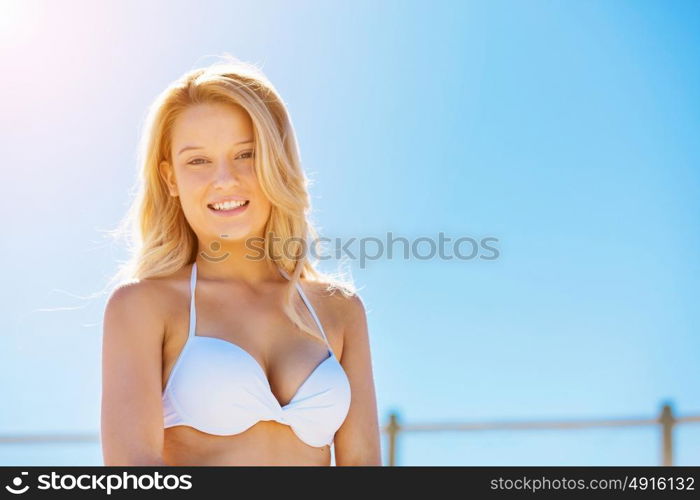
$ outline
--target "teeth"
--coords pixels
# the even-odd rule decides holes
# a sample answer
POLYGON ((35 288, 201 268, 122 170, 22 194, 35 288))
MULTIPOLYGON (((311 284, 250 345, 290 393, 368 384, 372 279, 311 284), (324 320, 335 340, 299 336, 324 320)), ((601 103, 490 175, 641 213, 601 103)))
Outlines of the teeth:
POLYGON ((216 203, 211 205, 214 209, 219 210, 230 210, 242 206, 240 205, 245 205, 246 201, 227 201, 229 202, 220 203, 216 203))

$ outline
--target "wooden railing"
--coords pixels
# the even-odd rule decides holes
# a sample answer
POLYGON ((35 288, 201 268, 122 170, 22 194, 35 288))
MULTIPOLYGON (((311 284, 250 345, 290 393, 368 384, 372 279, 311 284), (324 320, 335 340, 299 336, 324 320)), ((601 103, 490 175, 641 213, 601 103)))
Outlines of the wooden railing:
POLYGON ((388 423, 381 428, 382 432, 387 435, 388 445, 387 456, 387 465, 392 466, 397 465, 397 447, 399 435, 418 432, 466 431, 471 432, 497 430, 561 430, 606 427, 659 426, 661 438, 660 452, 661 466, 673 466, 673 430, 677 425, 685 423, 700 423, 700 415, 679 417, 674 414, 671 404, 667 403, 662 405, 661 413, 655 418, 641 419, 610 419, 588 420, 552 421, 528 421, 465 423, 445 423, 405 424, 401 422, 397 412, 390 412, 388 419, 388 423))

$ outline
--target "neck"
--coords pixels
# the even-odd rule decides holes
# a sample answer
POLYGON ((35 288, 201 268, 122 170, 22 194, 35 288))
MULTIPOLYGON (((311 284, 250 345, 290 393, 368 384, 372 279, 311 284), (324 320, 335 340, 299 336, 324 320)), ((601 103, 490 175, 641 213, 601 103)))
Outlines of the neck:
POLYGON ((271 259, 264 257, 262 242, 257 239, 246 247, 246 239, 237 240, 214 239, 210 241, 198 240, 198 249, 196 259, 197 273, 209 279, 215 280, 243 282, 254 286, 269 282, 285 282, 286 279, 271 259))

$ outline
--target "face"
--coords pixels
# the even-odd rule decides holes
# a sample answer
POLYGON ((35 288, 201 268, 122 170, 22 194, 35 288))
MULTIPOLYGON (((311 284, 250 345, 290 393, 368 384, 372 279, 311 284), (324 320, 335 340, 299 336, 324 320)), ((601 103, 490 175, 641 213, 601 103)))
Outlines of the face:
POLYGON ((172 130, 171 163, 161 162, 160 171, 168 186, 171 196, 179 196, 185 216, 201 242, 242 240, 254 236, 263 236, 265 225, 271 212, 271 204, 260 188, 254 168, 255 147, 252 121, 246 111, 241 107, 216 103, 191 106, 179 115, 172 130), (236 206, 242 202, 247 202, 242 206, 236 206))

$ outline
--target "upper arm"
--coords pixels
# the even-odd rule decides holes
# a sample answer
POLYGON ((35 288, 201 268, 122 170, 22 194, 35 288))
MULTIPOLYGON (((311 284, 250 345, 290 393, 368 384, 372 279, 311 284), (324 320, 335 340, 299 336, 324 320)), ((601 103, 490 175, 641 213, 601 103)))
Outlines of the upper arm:
POLYGON ((164 432, 161 396, 162 378, 162 346, 164 330, 164 322, 155 300, 157 296, 149 287, 149 283, 141 281, 120 286, 111 293, 104 312, 102 354, 101 446, 105 465, 156 465, 162 463, 163 436, 164 432))
POLYGON ((381 465, 380 434, 368 328, 365 307, 359 295, 356 294, 346 300, 344 311, 343 346, 341 363, 348 377, 351 388, 351 404, 347 417, 336 434, 334 444, 336 465, 381 465))

